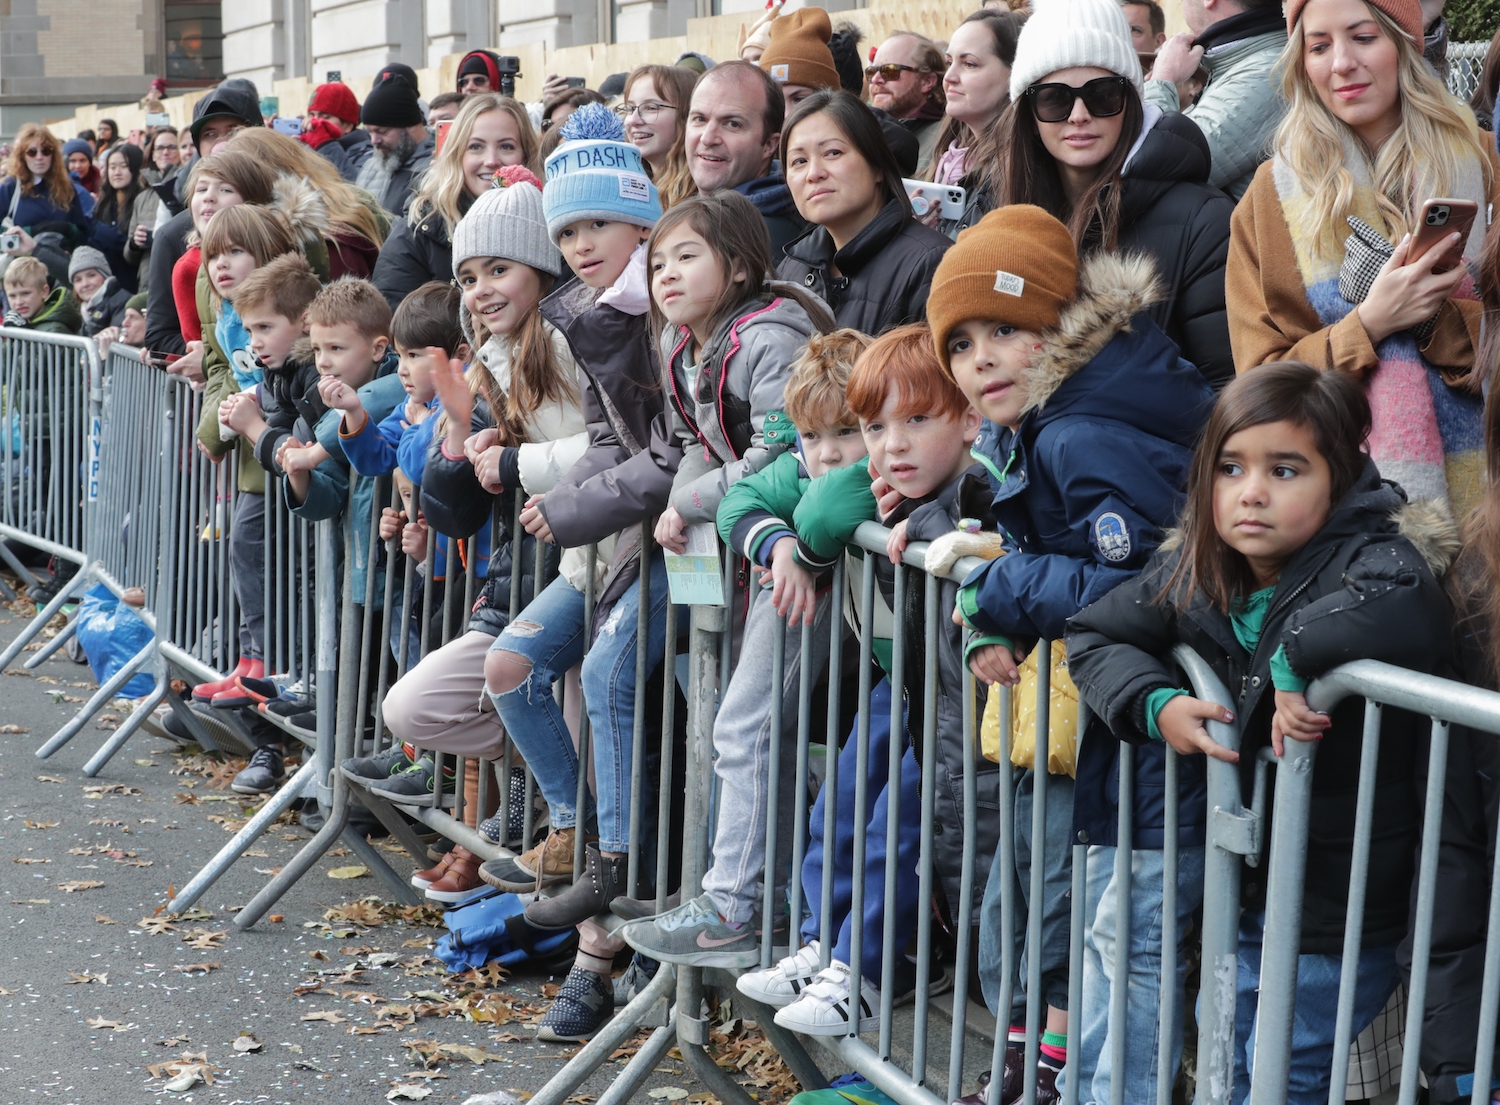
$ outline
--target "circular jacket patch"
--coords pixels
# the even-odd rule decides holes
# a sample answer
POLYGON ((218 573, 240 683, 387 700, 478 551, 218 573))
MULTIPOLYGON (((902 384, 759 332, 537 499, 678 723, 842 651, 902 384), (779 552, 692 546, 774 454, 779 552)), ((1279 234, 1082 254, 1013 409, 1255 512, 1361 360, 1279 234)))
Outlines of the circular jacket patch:
POLYGON ((1117 512, 1107 512, 1098 516, 1094 524, 1094 534, 1096 546, 1105 559, 1114 564, 1125 560, 1131 555, 1131 544, 1129 532, 1123 518, 1117 512))

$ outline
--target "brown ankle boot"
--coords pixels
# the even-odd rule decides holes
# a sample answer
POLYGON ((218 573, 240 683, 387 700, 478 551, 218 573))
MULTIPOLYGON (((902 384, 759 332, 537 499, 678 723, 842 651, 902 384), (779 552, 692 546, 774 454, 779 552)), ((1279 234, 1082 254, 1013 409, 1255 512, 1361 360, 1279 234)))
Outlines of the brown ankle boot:
POLYGON ((456 859, 455 853, 456 849, 453 849, 443 855, 440 861, 435 865, 427 869, 415 872, 411 877, 411 884, 418 889, 424 890, 433 883, 441 879, 456 859))
POLYGON ((491 889, 478 877, 478 870, 481 862, 480 858, 460 846, 455 846, 453 852, 456 857, 442 878, 427 887, 426 895, 429 899, 450 904, 458 904, 491 893, 491 889))

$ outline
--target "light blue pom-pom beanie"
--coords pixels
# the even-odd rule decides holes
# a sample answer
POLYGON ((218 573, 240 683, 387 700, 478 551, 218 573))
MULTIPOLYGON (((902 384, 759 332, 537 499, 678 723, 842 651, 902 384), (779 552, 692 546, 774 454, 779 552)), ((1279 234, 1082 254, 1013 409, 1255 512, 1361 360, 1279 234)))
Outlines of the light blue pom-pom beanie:
POLYGON ((658 192, 649 175, 637 149, 625 141, 623 125, 615 114, 602 104, 590 103, 578 108, 564 122, 561 133, 563 142, 546 161, 543 198, 548 232, 555 243, 564 227, 582 219, 603 219, 652 228, 662 213, 658 192))

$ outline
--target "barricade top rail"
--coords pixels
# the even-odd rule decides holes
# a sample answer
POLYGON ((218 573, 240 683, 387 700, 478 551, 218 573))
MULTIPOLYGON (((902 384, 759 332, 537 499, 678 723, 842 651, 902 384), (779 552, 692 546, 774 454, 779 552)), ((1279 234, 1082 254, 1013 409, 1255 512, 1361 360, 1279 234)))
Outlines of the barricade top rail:
POLYGON ((1309 704, 1322 711, 1329 711, 1344 699, 1353 696, 1427 716, 1451 724, 1459 724, 1489 733, 1500 734, 1500 694, 1456 681, 1404 669, 1378 661, 1360 660, 1339 666, 1313 682, 1307 693, 1309 704))
MULTIPOLYGON (((860 524, 854 535, 854 543, 863 550, 884 556, 886 552, 886 543, 892 530, 875 522, 865 522, 860 524)), ((972 571, 988 562, 981 557, 967 556, 957 560, 949 570, 937 577, 951 582, 962 583, 972 571)), ((931 542, 912 542, 904 550, 902 560, 904 566, 926 572, 926 555, 931 542)))

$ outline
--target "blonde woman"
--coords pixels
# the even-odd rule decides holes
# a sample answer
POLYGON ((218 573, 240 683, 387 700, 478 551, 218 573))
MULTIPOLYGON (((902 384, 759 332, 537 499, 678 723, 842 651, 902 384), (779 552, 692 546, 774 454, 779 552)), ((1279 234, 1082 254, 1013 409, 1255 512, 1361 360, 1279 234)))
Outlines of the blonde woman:
POLYGON ((623 122, 627 138, 640 152, 649 169, 664 211, 698 191, 690 173, 684 146, 686 126, 692 92, 698 76, 684 67, 653 64, 639 67, 627 77, 623 101, 614 109, 623 122))
POLYGON ((410 202, 407 215, 397 223, 381 252, 372 280, 394 308, 414 289, 431 280, 452 280, 451 233, 478 196, 490 188, 497 169, 507 165, 521 165, 539 175, 538 138, 524 106, 511 99, 491 92, 470 95, 449 129, 442 151, 432 162, 410 202))
POLYGON ((1369 450, 1384 476, 1401 484, 1411 499, 1445 502, 1460 519, 1478 500, 1483 486, 1482 411, 1475 354, 1482 311, 1471 274, 1484 250, 1488 206, 1496 201, 1500 169, 1492 140, 1422 61, 1423 21, 1417 0, 1290 0, 1287 6, 1289 41, 1279 65, 1283 95, 1290 106, 1276 137, 1273 160, 1261 167, 1234 215, 1226 282, 1231 341, 1237 372, 1271 361, 1296 360, 1356 375, 1365 387, 1374 415, 1369 450), (1474 201, 1480 214, 1463 248, 1463 264, 1441 272, 1443 258, 1455 244, 1450 236, 1418 257, 1407 246, 1425 200, 1441 197, 1474 201), (1351 216, 1367 226, 1351 235, 1351 216))
POLYGON ((238 131, 226 148, 251 157, 279 177, 292 176, 308 181, 326 209, 327 230, 322 244, 312 242, 306 250, 309 261, 320 275, 326 272, 330 281, 345 276, 369 278, 373 272, 383 244, 390 230, 390 218, 370 194, 344 181, 333 164, 302 143, 268 128, 257 127, 238 131))

